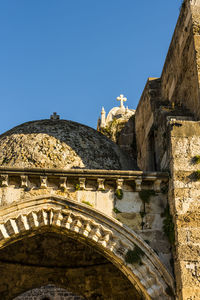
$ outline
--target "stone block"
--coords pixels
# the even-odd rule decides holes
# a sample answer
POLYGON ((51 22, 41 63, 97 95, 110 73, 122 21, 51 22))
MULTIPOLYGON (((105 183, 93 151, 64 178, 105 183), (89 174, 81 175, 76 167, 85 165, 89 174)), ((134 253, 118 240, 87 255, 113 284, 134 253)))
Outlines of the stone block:
POLYGON ((96 203, 95 208, 108 215, 111 216, 113 215, 114 203, 114 193, 111 189, 110 191, 99 191, 95 193, 96 195, 96 203))
POLYGON ((198 136, 191 136, 189 142, 190 140, 190 156, 193 157, 197 155, 200 155, 200 151, 199 147, 200 143, 200 137, 198 136))
POLYGON ((179 244, 185 244, 200 245, 200 239, 199 228, 191 227, 179 227, 177 230, 179 244))
POLYGON ((155 229, 159 230, 162 229, 163 223, 163 221, 160 215, 161 214, 147 214, 143 219, 144 225, 143 229, 155 229))
POLYGON ((196 198, 184 197, 185 196, 181 197, 177 197, 175 200, 175 205, 177 214, 188 214, 195 213, 195 212, 200 210, 200 201, 196 198))
POLYGON ((177 227, 182 228, 180 227, 189 228, 193 228, 200 227, 200 213, 195 213, 197 214, 192 213, 194 214, 190 214, 178 215, 176 219, 177 220, 176 224, 177 222, 177 227))
MULTIPOLYGON (((177 156, 178 159, 183 158, 188 158, 190 151, 190 142, 188 138, 189 137, 182 137, 176 136, 171 138, 172 146, 172 152, 173 157, 177 156)), ((172 134, 173 136, 173 133, 172 134)))
POLYGON ((163 212, 167 204, 167 195, 163 194, 159 194, 158 196, 151 197, 150 202, 145 204, 145 209, 146 213, 155 213, 159 214, 163 212))
POLYGON ((182 287, 186 288, 190 288, 192 287, 196 288, 198 287, 199 289, 200 275, 200 262, 198 262, 194 260, 193 261, 189 260, 190 261, 181 260, 180 263, 180 273, 181 277, 182 287))
MULTIPOLYGON (((190 261, 198 261, 199 263, 199 272, 200 270, 200 243, 199 245, 195 245, 191 243, 186 243, 188 244, 182 244, 177 246, 177 252, 178 256, 181 260, 190 261)), ((200 274, 198 275, 200 276, 200 274)), ((200 277, 198 278, 200 279, 200 277)))
POLYGON ((138 213, 142 210, 143 204, 138 194, 138 193, 133 192, 123 191, 123 196, 122 200, 116 200, 116 207, 119 211, 123 212, 132 213, 130 212, 138 213))
POLYGON ((141 230, 142 228, 142 219, 140 214, 138 213, 127 213, 123 212, 125 213, 120 213, 116 214, 116 216, 117 220, 118 220, 129 227, 130 228, 134 230, 141 230))
POLYGON ((79 190, 81 191, 77 191, 77 201, 81 203, 86 203, 91 204, 92 207, 96 207, 96 192, 94 191, 89 191, 79 190))
POLYGON ((5 205, 11 204, 12 202, 16 202, 21 200, 21 190, 23 189, 17 189, 13 186, 11 186, 3 188, 2 195, 2 204, 5 205))
POLYGON ((182 292, 182 299, 191 300, 199 300, 200 298, 200 290, 197 286, 197 289, 194 285, 193 287, 183 287, 182 292))

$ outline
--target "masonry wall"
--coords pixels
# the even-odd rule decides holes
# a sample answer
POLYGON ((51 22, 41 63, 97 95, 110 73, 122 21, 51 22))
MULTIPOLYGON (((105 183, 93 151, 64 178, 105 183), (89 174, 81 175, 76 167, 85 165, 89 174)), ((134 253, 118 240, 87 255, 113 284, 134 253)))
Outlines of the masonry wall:
POLYGON ((183 299, 195 300, 200 299, 200 238, 199 234, 200 230, 200 182, 196 172, 200 169, 200 164, 195 161, 194 157, 200 155, 200 151, 199 147, 200 143, 200 122, 186 121, 177 121, 170 121, 171 142, 170 151, 170 170, 171 174, 169 194, 169 202, 174 220, 176 240, 175 245, 175 270, 177 289, 177 298, 182 300, 183 299))
POLYGON ((191 5, 189 0, 183 1, 182 7, 172 40, 170 45, 161 77, 161 92, 163 100, 169 100, 185 107, 195 114, 196 119, 200 119, 199 81, 199 74, 200 58, 199 60, 200 51, 199 47, 200 43, 200 28, 199 24, 200 8, 199 3, 194 4, 194 0, 191 5))
POLYGON ((154 111, 156 103, 160 100, 160 80, 153 78, 149 78, 147 82, 140 100, 136 111, 135 118, 135 130, 137 146, 137 154, 138 152, 137 162, 140 169, 144 170, 148 170, 155 171, 156 169, 156 163, 154 155, 154 150, 151 144, 150 138, 154 138, 153 126, 155 121, 154 111))
POLYGON ((35 199, 36 203, 39 198, 51 196, 52 197, 63 197, 83 204, 90 207, 95 208, 110 217, 118 220, 139 234, 150 246, 158 255, 160 259, 166 266, 170 272, 172 271, 170 263, 171 255, 171 247, 167 237, 163 231, 163 213, 167 204, 167 195, 168 177, 166 173, 145 173, 138 171, 116 172, 115 176, 112 171, 106 171, 106 176, 102 177, 102 172, 96 176, 92 175, 78 178, 76 174, 68 175, 64 190, 59 181, 63 184, 64 178, 52 176, 51 171, 49 176, 22 176, 25 181, 22 188, 22 182, 18 174, 9 175, 0 175, 0 207, 5 210, 9 205, 14 204, 31 199, 35 199))

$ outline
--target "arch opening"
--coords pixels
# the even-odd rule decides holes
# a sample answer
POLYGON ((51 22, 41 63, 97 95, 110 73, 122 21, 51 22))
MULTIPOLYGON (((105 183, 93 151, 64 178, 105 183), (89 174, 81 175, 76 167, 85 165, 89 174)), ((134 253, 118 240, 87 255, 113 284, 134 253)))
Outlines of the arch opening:
POLYGON ((105 258, 130 281, 135 290, 145 299, 171 299, 165 291, 169 285, 173 291, 173 279, 152 250, 132 231, 125 227, 114 219, 108 217, 94 209, 90 208, 85 205, 66 199, 51 197, 27 200, 8 207, 0 214, 1 219, 0 226, 0 249, 7 248, 12 245, 21 240, 25 240, 27 235, 30 237, 49 231, 61 235, 63 234, 84 244, 90 245, 105 258), (144 257, 142 257, 142 264, 130 264, 126 263, 125 256, 128 250, 132 249, 136 244, 144 253, 144 257))
MULTIPOLYGON (((124 297, 130 299, 141 300, 142 296, 137 291, 126 277, 110 262, 92 247, 70 237, 65 234, 56 232, 43 228, 40 232, 36 232, 33 236, 28 235, 21 239, 0 250, 0 268, 2 269, 0 287, 0 295, 2 299, 12 299, 26 291, 42 285, 53 284, 77 295, 81 295, 85 299, 124 299, 124 297), (6 285, 6 290, 2 290, 6 285)), ((48 296, 47 291, 45 296, 48 296)))

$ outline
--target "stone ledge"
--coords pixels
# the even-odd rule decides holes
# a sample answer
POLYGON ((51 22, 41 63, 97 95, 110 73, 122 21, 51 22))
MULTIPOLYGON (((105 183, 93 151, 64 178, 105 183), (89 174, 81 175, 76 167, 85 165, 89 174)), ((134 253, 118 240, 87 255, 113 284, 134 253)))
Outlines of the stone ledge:
POLYGON ((21 175, 35 175, 37 174, 42 176, 46 175, 65 176, 71 175, 69 176, 84 176, 84 175, 88 177, 102 177, 100 176, 111 178, 119 178, 117 177, 128 179, 132 177, 134 178, 141 177, 145 180, 155 180, 158 178, 163 180, 164 181, 168 181, 169 174, 166 172, 149 172, 137 171, 105 170, 98 170, 92 169, 94 170, 86 169, 72 169, 66 170, 60 169, 54 168, 56 169, 52 169, 30 168, 18 168, 4 167, 0 167, 0 174, 21 175))
POLYGON ((31 182, 39 188, 43 189, 50 188, 49 181, 54 182, 61 190, 65 189, 73 184, 76 185, 75 190, 85 190, 87 181, 90 181, 90 185, 94 186, 98 190, 105 190, 105 183, 107 183, 115 186, 116 189, 123 189, 123 185, 131 185, 135 191, 141 191, 143 187, 147 184, 149 189, 150 188, 160 193, 161 184, 168 181, 168 174, 164 173, 148 172, 150 173, 139 171, 118 171, 96 170, 69 170, 65 171, 58 169, 26 169, 8 168, 4 168, 0 167, 0 187, 4 188, 14 184, 19 188, 27 189, 30 185, 31 182))

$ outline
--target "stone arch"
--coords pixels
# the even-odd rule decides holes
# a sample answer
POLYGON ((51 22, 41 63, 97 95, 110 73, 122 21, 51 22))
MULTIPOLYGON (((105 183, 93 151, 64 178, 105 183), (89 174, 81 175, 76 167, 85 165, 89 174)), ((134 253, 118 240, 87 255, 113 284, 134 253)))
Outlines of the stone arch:
POLYGON ((122 272, 140 293, 142 293, 145 299, 172 299, 167 293, 168 289, 174 290, 172 277, 149 246, 143 242, 139 236, 131 230, 114 219, 109 217, 93 208, 81 203, 76 202, 65 198, 47 196, 49 197, 37 197, 5 207, 0 210, 0 249, 21 239, 31 231, 36 232, 40 228, 46 227, 53 228, 65 231, 65 233, 74 237, 79 237, 87 243, 91 244, 122 272), (125 260, 125 255, 128 250, 132 250, 135 245, 143 251, 142 264, 127 264, 125 260))

